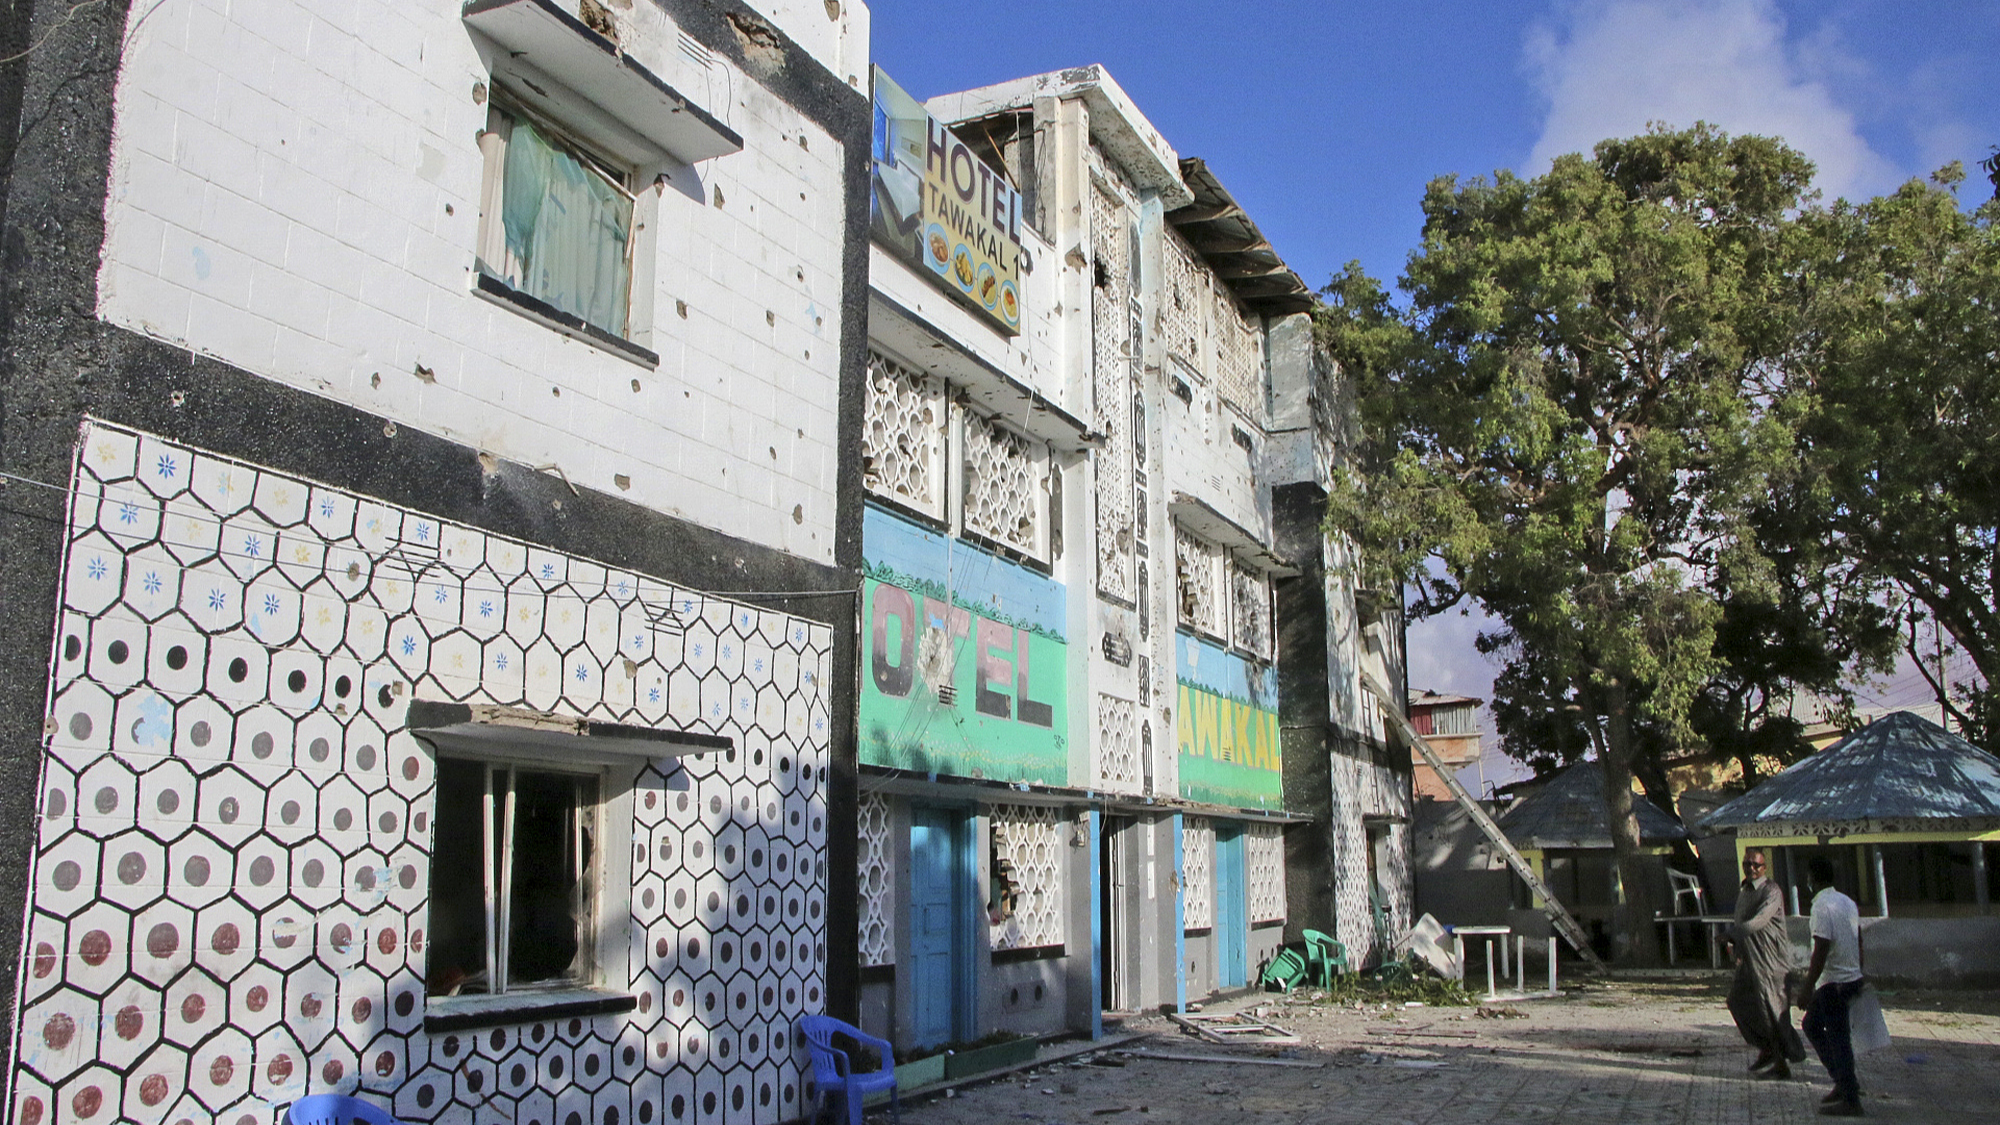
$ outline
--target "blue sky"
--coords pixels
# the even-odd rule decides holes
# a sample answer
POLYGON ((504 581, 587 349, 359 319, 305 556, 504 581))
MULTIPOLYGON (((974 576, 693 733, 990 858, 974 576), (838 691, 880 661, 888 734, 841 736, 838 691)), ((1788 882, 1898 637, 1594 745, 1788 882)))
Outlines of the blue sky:
MULTIPOLYGON (((1680 126, 1707 119, 1729 131, 1781 135, 1816 161, 1824 195, 1864 199, 1957 158, 1972 170, 1965 197, 1979 199, 1988 188, 1973 164, 2000 143, 2000 0, 1426 0, 1422 3, 1269 0, 1252 5, 1196 4, 1178 0, 1031 0, 975 6, 877 0, 872 4, 874 60, 919 99, 1075 65, 1102 63, 1183 156, 1202 156, 1300 275, 1316 287, 1351 258, 1383 280, 1394 280, 1419 238, 1423 187, 1438 175, 1537 174, 1558 153, 1587 150, 1597 139, 1638 133, 1653 119, 1680 126)), ((1487 697, 1494 669, 1471 648, 1479 618, 1450 616, 1411 629, 1412 685, 1487 697)), ((1911 672, 1871 688, 1863 703, 1908 703, 1928 696, 1911 672)))
POLYGON ((975 5, 876 0, 872 5, 874 59, 918 98, 1076 65, 1103 63, 1182 155, 1203 156, 1299 273, 1315 287, 1356 257, 1375 275, 1392 279, 1419 235, 1422 188, 1435 175, 1539 171, 1551 156, 1664 119, 1680 126, 1705 118, 1731 131, 1782 134, 1818 161, 1827 194, 1872 195, 1953 159, 1978 160, 2000 141, 2000 4, 1990 0, 1692 0, 1612 0, 1596 3, 1429 0, 1423 3, 1270 0, 1252 5, 1195 4, 1177 0, 1033 0, 975 5))

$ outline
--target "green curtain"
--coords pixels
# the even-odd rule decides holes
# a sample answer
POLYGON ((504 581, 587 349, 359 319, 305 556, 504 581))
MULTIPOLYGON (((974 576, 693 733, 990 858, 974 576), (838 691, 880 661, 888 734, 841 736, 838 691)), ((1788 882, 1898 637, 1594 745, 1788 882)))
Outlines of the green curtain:
POLYGON ((519 276, 511 281, 521 291, 617 336, 626 335, 630 268, 627 252, 632 216, 631 199, 569 153, 549 144, 527 121, 516 118, 506 148, 503 185, 503 217, 508 253, 519 265, 519 276))

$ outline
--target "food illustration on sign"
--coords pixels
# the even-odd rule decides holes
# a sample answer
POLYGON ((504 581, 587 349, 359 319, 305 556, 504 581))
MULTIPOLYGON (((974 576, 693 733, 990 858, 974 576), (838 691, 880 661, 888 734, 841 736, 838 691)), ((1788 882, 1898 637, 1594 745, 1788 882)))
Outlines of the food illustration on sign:
POLYGON ((980 154, 877 68, 874 72, 870 227, 874 243, 911 266, 927 269, 938 277, 938 284, 1001 331, 1011 336, 1019 331, 1021 313, 1018 280, 1023 254, 1023 198, 999 164, 980 154))

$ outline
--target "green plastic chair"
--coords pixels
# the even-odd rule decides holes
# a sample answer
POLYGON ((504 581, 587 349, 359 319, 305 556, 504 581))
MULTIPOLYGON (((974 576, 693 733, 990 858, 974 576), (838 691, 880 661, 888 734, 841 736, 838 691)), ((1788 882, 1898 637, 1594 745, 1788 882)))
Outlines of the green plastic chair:
POLYGON ((1313 929, 1303 930, 1306 946, 1306 959, 1317 984, 1323 987, 1331 987, 1336 976, 1350 972, 1351 966, 1343 944, 1329 935, 1313 929))
POLYGON ((1277 950, 1260 975, 1259 986, 1267 989, 1275 986, 1282 992, 1288 992, 1308 976, 1308 968, 1305 959, 1295 950, 1282 948, 1277 950))
POLYGON ((1259 985, 1269 988, 1274 986, 1284 992, 1288 992, 1297 985, 1308 980, 1311 972, 1305 957, 1299 950, 1292 948, 1280 948, 1275 951, 1260 976, 1259 985))

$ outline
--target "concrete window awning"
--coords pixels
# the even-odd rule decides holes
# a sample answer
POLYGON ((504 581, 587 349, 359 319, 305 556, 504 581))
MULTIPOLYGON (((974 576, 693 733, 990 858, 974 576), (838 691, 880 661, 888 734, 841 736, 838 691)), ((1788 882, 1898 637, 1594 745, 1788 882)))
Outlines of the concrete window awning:
POLYGON ((946 381, 968 398, 981 415, 1000 418, 1008 425, 1060 452, 1075 453, 1102 443, 1104 437, 1089 428, 1088 424, 1016 377, 986 361, 933 326, 921 314, 907 308, 878 289, 869 293, 868 335, 911 366, 946 381))
POLYGON ((642 727, 511 707, 418 700, 409 706, 405 724, 413 735, 451 748, 474 750, 487 755, 514 755, 538 760, 561 759, 596 762, 626 759, 654 760, 730 749, 732 741, 725 736, 642 727))
POLYGON ((1274 577, 1296 577, 1302 573, 1294 564, 1278 555, 1252 531, 1233 521, 1202 500, 1183 492, 1175 492, 1167 505, 1170 517, 1189 531, 1208 541, 1228 550, 1245 563, 1274 577))
POLYGON ((465 24, 504 49, 493 59, 493 75, 519 94, 542 99, 552 113, 563 119, 597 110, 668 155, 688 164, 742 151, 743 137, 627 55, 614 42, 597 33, 551 0, 469 0, 461 12, 465 24))

